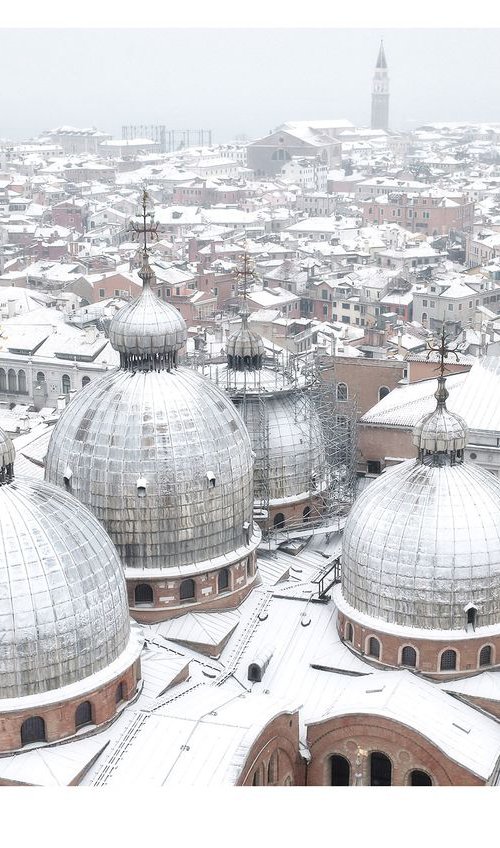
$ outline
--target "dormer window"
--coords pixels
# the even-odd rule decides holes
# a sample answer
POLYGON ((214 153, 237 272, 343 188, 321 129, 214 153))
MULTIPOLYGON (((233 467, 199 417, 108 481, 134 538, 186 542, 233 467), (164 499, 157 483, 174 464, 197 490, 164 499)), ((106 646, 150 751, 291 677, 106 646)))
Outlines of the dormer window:
POLYGON ((137 480, 137 496, 140 498, 145 498, 147 493, 147 482, 145 478, 142 477, 137 480))

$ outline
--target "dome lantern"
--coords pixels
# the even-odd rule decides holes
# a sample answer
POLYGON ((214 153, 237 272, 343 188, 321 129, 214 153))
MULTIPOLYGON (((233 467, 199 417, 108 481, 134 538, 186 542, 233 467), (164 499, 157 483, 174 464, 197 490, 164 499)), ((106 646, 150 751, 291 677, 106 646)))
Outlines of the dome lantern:
POLYGON ((436 409, 421 420, 415 427, 413 433, 413 443, 418 449, 418 462, 437 465, 447 464, 452 465, 463 462, 464 452, 468 436, 468 431, 466 423, 463 418, 449 411, 446 406, 446 400, 449 394, 445 385, 445 377, 441 375, 438 379, 438 387, 435 393, 437 404, 436 409))

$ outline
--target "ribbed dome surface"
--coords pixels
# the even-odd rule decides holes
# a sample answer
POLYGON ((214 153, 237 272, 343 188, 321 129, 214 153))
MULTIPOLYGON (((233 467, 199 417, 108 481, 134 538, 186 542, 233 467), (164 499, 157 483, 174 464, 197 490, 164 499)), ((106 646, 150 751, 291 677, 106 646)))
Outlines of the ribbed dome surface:
POLYGON ((463 450, 467 442, 468 430, 465 421, 459 416, 451 412, 445 407, 439 407, 418 423, 414 429, 413 442, 420 450, 433 452, 454 451, 463 450))
POLYGON ((47 455, 46 479, 61 486, 66 469, 70 467, 72 491, 103 523, 117 547, 124 565, 129 568, 165 569, 204 562, 225 555, 246 544, 245 521, 252 527, 253 498, 251 445, 246 428, 228 397, 210 382, 188 368, 169 370, 138 372, 119 370, 107 373, 78 393, 65 410, 54 430, 47 455))
MULTIPOLYGON (((233 396, 233 402, 245 420, 256 457, 256 472, 268 465, 267 469, 269 498, 279 500, 308 492, 321 484, 320 473, 325 464, 323 435, 320 421, 310 398, 302 396, 299 392, 278 392, 271 395, 263 395, 261 399, 254 395, 247 395, 244 404, 238 396, 233 396), (268 436, 268 443, 265 448, 263 437, 264 425, 268 436), (264 464, 264 451, 268 453, 264 464)), ((255 498, 263 497, 264 488, 257 472, 255 486, 255 498)))
POLYGON ((127 646, 130 630, 125 582, 117 553, 107 534, 92 514, 74 499, 56 487, 36 481, 15 479, 0 489, 0 698, 12 698, 49 691, 81 680, 111 664, 127 646))
POLYGON ((464 607, 471 602, 477 606, 479 626, 500 623, 500 482, 490 473, 466 464, 436 466, 409 460, 387 471, 365 489, 352 508, 344 530, 342 556, 342 592, 346 600, 359 611, 388 622, 428 629, 463 629, 465 620, 464 607))
POLYGON ((113 347, 127 358, 157 357, 178 351, 186 341, 187 331, 185 321, 175 307, 161 300, 146 286, 141 295, 120 309, 113 318, 110 324, 109 337, 113 347))

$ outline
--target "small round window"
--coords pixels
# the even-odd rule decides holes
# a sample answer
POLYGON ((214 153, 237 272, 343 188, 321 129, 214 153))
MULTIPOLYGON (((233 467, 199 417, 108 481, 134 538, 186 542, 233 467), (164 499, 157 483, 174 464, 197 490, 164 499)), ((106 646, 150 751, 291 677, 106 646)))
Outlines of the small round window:
POLYGON ((471 452, 470 454, 470 458, 473 460, 477 459, 477 454, 475 452, 471 452))

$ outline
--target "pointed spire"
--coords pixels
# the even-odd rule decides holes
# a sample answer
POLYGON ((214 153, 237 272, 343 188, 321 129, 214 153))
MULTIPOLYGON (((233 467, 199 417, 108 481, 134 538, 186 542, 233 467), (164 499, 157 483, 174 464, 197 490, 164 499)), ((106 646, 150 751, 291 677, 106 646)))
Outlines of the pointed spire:
POLYGON ((387 63, 383 44, 383 40, 381 40, 380 45, 376 66, 377 69, 387 69, 387 63))

